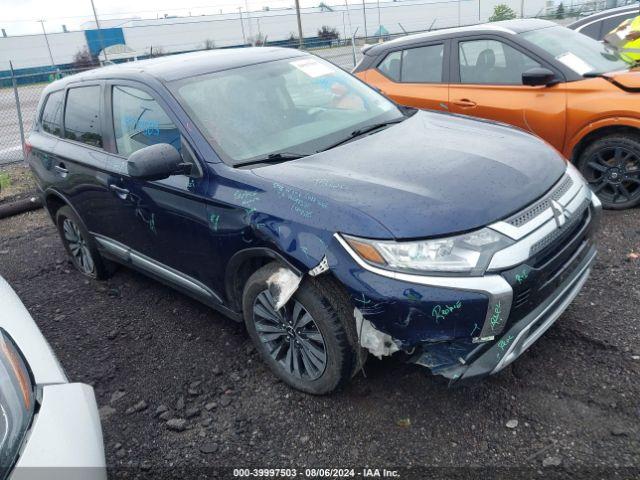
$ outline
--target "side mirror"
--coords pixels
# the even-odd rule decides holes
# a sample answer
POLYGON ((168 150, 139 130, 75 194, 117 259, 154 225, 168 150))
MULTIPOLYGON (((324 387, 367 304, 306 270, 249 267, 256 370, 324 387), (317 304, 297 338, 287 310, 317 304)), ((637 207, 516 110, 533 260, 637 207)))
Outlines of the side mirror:
POLYGON ((548 86, 557 82, 554 72, 546 68, 542 67, 534 67, 522 73, 522 81, 523 85, 534 86, 548 86))
POLYGON ((163 143, 148 146, 132 153, 129 157, 127 163, 127 167, 128 175, 134 178, 150 180, 158 180, 166 178, 174 174, 190 174, 191 170, 191 164, 183 162, 181 155, 175 147, 169 144, 163 143))

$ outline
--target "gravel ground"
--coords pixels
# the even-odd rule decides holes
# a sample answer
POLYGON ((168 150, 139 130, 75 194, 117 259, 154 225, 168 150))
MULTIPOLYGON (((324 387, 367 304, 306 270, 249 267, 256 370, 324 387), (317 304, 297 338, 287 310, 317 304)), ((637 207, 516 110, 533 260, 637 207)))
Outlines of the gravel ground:
MULTIPOLYGON (((330 397, 312 397, 293 391, 275 380, 259 360, 243 328, 191 299, 122 267, 108 283, 86 280, 72 269, 52 224, 42 210, 0 221, 0 273, 13 285, 54 349, 72 380, 93 384, 101 411, 107 461, 113 477, 163 478, 181 467, 189 469, 178 478, 192 478, 198 472, 209 477, 217 472, 199 468, 250 467, 478 467, 499 467, 507 478, 523 478, 522 472, 542 478, 560 472, 571 478, 638 478, 640 459, 640 259, 633 258, 640 249, 640 209, 624 212, 605 212, 600 235, 600 256, 586 288, 556 324, 515 365, 475 386, 451 389, 420 367, 405 365, 394 359, 368 361, 365 375, 359 374, 347 388, 330 397)), ((479 469, 436 470, 441 476, 479 478, 479 469)), ((427 478, 423 472, 414 470, 415 478, 427 478)))

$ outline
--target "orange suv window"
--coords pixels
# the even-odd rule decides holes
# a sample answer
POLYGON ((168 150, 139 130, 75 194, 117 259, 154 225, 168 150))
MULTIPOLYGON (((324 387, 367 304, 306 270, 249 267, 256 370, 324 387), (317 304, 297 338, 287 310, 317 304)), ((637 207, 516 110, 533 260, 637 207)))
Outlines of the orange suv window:
POLYGON ((425 46, 413 48, 389 53, 379 65, 378 70, 390 79, 396 82, 409 83, 442 83, 443 59, 444 48, 443 44, 425 46))
POLYGON ((463 42, 459 42, 460 81, 464 84, 513 84, 518 85, 522 84, 522 72, 541 65, 526 55, 505 43, 495 40, 484 39, 463 42))

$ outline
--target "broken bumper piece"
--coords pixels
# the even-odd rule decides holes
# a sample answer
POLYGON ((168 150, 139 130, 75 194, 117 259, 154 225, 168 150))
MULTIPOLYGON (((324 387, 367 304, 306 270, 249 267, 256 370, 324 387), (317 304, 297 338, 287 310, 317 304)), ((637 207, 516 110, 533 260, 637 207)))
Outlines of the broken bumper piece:
POLYGON ((575 269, 570 277, 563 282, 553 295, 523 318, 507 328, 501 336, 493 341, 476 345, 464 341, 423 344, 417 353, 410 357, 409 361, 429 368, 435 374, 441 375, 450 380, 450 385, 475 380, 499 372, 515 360, 539 338, 558 318, 578 294, 589 276, 592 264, 597 254, 593 246, 575 269))

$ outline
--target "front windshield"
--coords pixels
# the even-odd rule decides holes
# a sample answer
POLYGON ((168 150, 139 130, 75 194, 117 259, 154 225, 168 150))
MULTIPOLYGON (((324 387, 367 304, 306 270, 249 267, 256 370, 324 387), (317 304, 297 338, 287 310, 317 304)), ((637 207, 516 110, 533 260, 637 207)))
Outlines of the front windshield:
POLYGON ((629 68, 613 49, 600 42, 575 31, 559 26, 549 27, 520 33, 522 37, 551 54, 559 61, 580 75, 584 75, 588 73, 604 73, 629 68))
POLYGON ((372 124, 400 119, 403 115, 394 104, 344 71, 323 60, 305 56, 253 65, 180 80, 172 88, 194 122, 227 163, 235 165, 280 152, 307 155, 325 149, 350 135, 355 130, 372 124))

